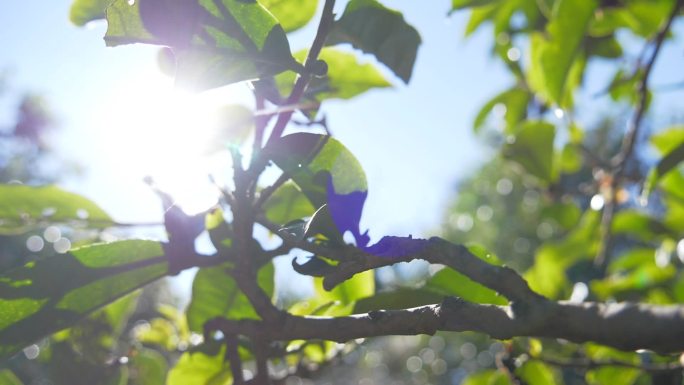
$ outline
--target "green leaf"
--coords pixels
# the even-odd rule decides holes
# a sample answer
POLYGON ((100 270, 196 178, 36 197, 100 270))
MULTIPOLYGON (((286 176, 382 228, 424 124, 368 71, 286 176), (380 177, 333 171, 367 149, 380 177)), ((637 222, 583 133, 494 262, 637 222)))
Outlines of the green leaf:
POLYGON ((164 385, 168 368, 168 365, 164 356, 155 350, 142 348, 136 351, 129 361, 129 366, 134 369, 135 381, 134 383, 142 385, 164 385))
MULTIPOLYGON (((193 282, 192 299, 186 312, 190 330, 197 332, 202 332, 204 323, 212 318, 219 317, 238 319, 248 318, 253 319, 259 319, 256 311, 230 274, 230 266, 226 265, 200 269, 195 277, 193 282)), ((273 264, 269 263, 259 270, 257 278, 258 284, 269 296, 273 294, 274 286, 274 271, 273 264)))
POLYGON ((485 6, 474 8, 472 11, 464 32, 464 36, 467 37, 477 30, 484 22, 489 20, 495 16, 497 12, 498 8, 498 4, 491 4, 485 6))
POLYGON ((597 6, 596 0, 559 0, 555 5, 551 19, 547 25, 545 36, 539 33, 531 34, 531 60, 528 78, 530 86, 543 98, 547 101, 562 105, 567 77, 578 53, 585 35, 587 28, 597 6))
POLYGON ((112 243, 92 245, 73 250, 66 254, 60 254, 33 262, 0 275, 0 357, 6 357, 41 338, 70 326, 94 310, 140 287, 165 275, 169 269, 160 243, 149 241, 121 241, 112 243))
POLYGON ((548 242, 542 245, 536 252, 534 265, 523 275, 534 291, 550 298, 556 298, 563 297, 568 294, 569 286, 566 270, 573 264, 579 261, 591 259, 595 256, 598 248, 598 229, 600 222, 600 213, 591 210, 585 212, 583 217, 579 223, 564 239, 554 242, 548 242))
POLYGON ((680 139, 679 144, 674 143, 675 148, 671 148, 670 144, 666 145, 660 145, 666 154, 649 173, 644 184, 643 195, 646 198, 656 185, 660 179, 671 171, 677 168, 682 161, 684 161, 684 138, 680 139))
POLYGON ((107 7, 113 0, 74 0, 70 8, 69 18, 72 23, 78 26, 83 26, 91 21, 105 18, 105 10, 107 7))
POLYGON ((650 140, 652 145, 662 154, 664 155, 673 151, 684 142, 684 126, 675 126, 665 130, 657 133, 651 136, 650 140))
POLYGON ((511 385, 511 381, 508 375, 502 371, 492 369, 488 369, 474 374, 469 375, 460 385, 511 385))
POLYGON ((553 385, 562 383, 552 368, 543 362, 538 360, 527 360, 524 365, 516 369, 516 374, 526 383, 530 385, 553 385))
POLYGON ((112 220, 104 211, 91 201, 79 195, 64 191, 54 186, 35 187, 22 185, 0 185, 0 234, 14 234, 26 232, 32 228, 50 223, 65 222, 85 222, 94 227, 105 227, 113 224, 112 220))
POLYGON ((23 385, 23 384, 14 374, 11 370, 7 369, 2 369, 4 370, 0 370, 0 385, 23 385))
POLYGON ((622 47, 614 35, 610 35, 608 36, 604 36, 593 38, 588 38, 586 42, 586 51, 588 56, 596 56, 613 59, 620 58, 623 54, 622 47))
MULTIPOLYGON (((303 98, 312 101, 313 106, 317 106, 320 102, 330 99, 350 99, 367 91, 374 88, 386 88, 392 86, 372 63, 361 64, 355 54, 326 46, 320 53, 319 59, 325 61, 328 67, 327 76, 320 78, 313 78, 303 98)), ((289 71, 276 76, 276 83, 282 95, 287 95, 291 90, 297 76, 295 72, 289 71)), ((305 50, 296 53, 294 57, 303 62, 309 52, 305 50)))
POLYGON ((182 86, 197 90, 217 87, 232 83, 276 74, 285 70, 299 67, 292 57, 285 32, 275 18, 261 5, 255 1, 225 0, 200 0, 188 1, 142 0, 129 4, 129 0, 115 0, 107 10, 108 27, 105 39, 108 46, 136 43, 163 45, 172 47, 176 60, 176 81, 182 86))
MULTIPOLYGON (((474 281, 458 272, 448 268, 444 268, 438 272, 427 281, 424 287, 427 290, 446 296, 457 296, 471 302, 504 305, 508 303, 504 298, 500 296, 494 291, 474 281)), ((478 246, 469 246, 469 250, 475 255, 486 262, 491 264, 500 265, 501 263, 495 255, 488 253, 485 249, 478 246)))
POLYGON ((490 100, 481 108, 476 117, 473 126, 475 133, 479 132, 483 125, 495 106, 502 104, 505 108, 505 114, 506 132, 513 132, 513 128, 526 116, 526 109, 531 97, 528 92, 516 87, 514 87, 499 94, 490 100))
POLYGON ((279 21, 283 28, 287 32, 291 32, 303 27, 313 18, 317 9, 318 0, 259 0, 259 2, 275 16, 279 21))
POLYGON ((616 234, 629 234, 642 241, 649 242, 670 234, 669 230, 661 221, 646 214, 633 209, 628 209, 620 212, 615 215, 612 225, 612 231, 616 234))
POLYGON ((446 268, 441 270, 428 280, 425 287, 428 290, 448 296, 458 296, 470 302, 501 305, 506 305, 507 301, 503 297, 499 296, 496 292, 473 281, 460 273, 450 269, 446 268))
POLYGON ((602 367, 600 368, 588 371, 585 376, 586 380, 589 385, 602 385, 606 384, 617 385, 630 385, 634 384, 641 374, 639 369, 619 367, 602 367))
POLYGON ((297 186, 292 183, 287 183, 279 187, 263 206, 264 212, 268 220, 274 223, 283 224, 290 222, 294 220, 312 216, 315 211, 315 209, 307 198, 297 186))
POLYGON ((553 163, 554 149, 555 126, 549 123, 541 121, 525 121, 518 129, 512 143, 507 144, 503 150, 504 156, 508 159, 520 164, 529 173, 535 176, 544 182, 550 183, 555 179, 553 163))
POLYGON ((183 353, 174 367, 169 371, 167 379, 166 385, 227 385, 232 383, 232 377, 229 363, 224 359, 225 346, 222 346, 217 354, 211 355, 200 351, 183 353))
POLYGON ((375 286, 374 273, 372 270, 356 274, 350 279, 338 285, 332 291, 326 291, 323 287, 322 283, 323 279, 319 278, 314 279, 315 290, 318 298, 323 301, 339 301, 342 305, 351 304, 360 299, 372 296, 375 292, 375 286))
POLYGON ((355 304, 353 313, 364 313, 375 310, 382 310, 403 309, 439 303, 443 300, 444 295, 425 289, 412 289, 402 288, 393 291, 377 293, 372 296, 360 299, 355 304))
POLYGON ((375 0, 350 0, 341 18, 335 22, 326 42, 329 45, 348 43, 366 53, 373 54, 377 59, 388 67, 407 84, 410 79, 421 39, 417 30, 407 23, 400 12, 387 8, 375 0))

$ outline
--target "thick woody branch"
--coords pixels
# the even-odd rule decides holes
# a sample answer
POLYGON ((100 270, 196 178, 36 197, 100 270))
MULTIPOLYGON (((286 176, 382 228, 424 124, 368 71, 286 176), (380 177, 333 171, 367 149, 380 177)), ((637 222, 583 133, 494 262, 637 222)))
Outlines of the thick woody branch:
POLYGON ((446 298, 442 304, 430 305, 411 309, 379 311, 343 317, 306 317, 288 316, 278 323, 271 323, 253 320, 239 320, 213 319, 204 326, 210 330, 220 330, 225 334, 239 334, 264 338, 271 340, 319 339, 343 342, 359 338, 393 335, 433 334, 438 331, 472 331, 484 333, 498 339, 508 339, 519 336, 559 338, 579 343, 591 341, 625 350, 647 349, 662 353, 684 351, 684 306, 660 306, 624 303, 610 304, 585 303, 579 304, 544 302, 528 313, 514 316, 511 307, 475 304, 454 298, 446 298))

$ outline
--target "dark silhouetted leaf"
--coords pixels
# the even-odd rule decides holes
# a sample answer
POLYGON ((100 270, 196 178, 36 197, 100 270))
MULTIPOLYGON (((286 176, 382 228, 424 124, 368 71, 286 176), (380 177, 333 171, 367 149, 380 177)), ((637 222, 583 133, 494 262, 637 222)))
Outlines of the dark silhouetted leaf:
POLYGON ((387 8, 375 0, 350 0, 340 20, 336 21, 326 43, 330 45, 345 43, 351 43, 354 47, 371 54, 388 67, 407 84, 410 80, 418 48, 421 42, 420 34, 405 21, 401 13, 387 8))
POLYGON ((323 259, 316 256, 311 256, 303 263, 299 264, 296 257, 292 261, 292 266, 295 271, 300 274, 305 275, 321 277, 326 275, 334 270, 334 266, 330 264, 323 259))

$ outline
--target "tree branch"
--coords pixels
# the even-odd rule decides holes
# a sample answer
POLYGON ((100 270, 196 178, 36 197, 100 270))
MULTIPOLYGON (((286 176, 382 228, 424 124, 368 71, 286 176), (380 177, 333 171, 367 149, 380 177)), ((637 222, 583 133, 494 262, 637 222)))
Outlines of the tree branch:
POLYGON ((301 317, 289 315, 278 324, 252 320, 230 320, 219 318, 209 321, 206 326, 211 330, 221 330, 224 334, 235 333, 249 336, 258 335, 273 341, 303 339, 318 339, 343 342, 359 338, 393 335, 433 334, 438 331, 471 331, 483 333, 497 339, 508 339, 519 336, 559 338, 578 343, 591 341, 624 350, 648 349, 661 353, 684 351, 684 306, 663 306, 627 303, 602 304, 594 303, 560 303, 546 302, 542 304, 543 312, 534 311, 536 321, 524 316, 516 318, 511 307, 475 304, 456 298, 448 297, 440 304, 401 310, 384 310, 343 317, 301 317))

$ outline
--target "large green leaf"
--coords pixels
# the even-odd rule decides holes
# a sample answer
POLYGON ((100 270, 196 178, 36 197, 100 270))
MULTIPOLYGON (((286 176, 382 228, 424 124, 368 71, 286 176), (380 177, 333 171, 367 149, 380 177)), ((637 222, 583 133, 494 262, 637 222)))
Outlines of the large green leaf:
POLYGON ((259 0, 259 2, 271 12, 279 21, 283 28, 287 32, 291 32, 304 26, 314 17, 318 4, 318 0, 259 0))
MULTIPOLYGON (((320 53, 319 59, 325 61, 328 67, 327 76, 313 79, 305 94, 305 99, 312 101, 314 105, 328 99, 350 99, 367 91, 374 88, 384 88, 392 86, 372 63, 361 64, 358 60, 357 56, 352 53, 329 47, 325 47, 320 53)), ((292 71, 288 71, 277 76, 276 81, 278 88, 283 95, 287 95, 291 90, 297 75, 292 71)), ((295 58, 303 62, 307 55, 308 50, 296 52, 295 58)))
POLYGON ((508 143, 503 150, 505 157, 523 166, 526 171, 545 182, 552 182, 556 176, 554 172, 554 146, 555 128, 551 123, 540 121, 527 121, 519 127, 513 139, 512 143, 508 143))
POLYGON ((232 384, 232 377, 229 363, 224 359, 225 345, 216 354, 212 355, 200 351, 183 353, 174 367, 169 371, 167 379, 166 385, 225 385, 232 384))
POLYGON ((273 75, 287 69, 299 68, 292 57, 285 32, 274 16, 256 1, 226 0, 193 0, 189 1, 139 0, 132 3, 127 0, 115 0, 107 10, 108 29, 104 39, 108 46, 135 43, 144 43, 170 46, 173 50, 176 58, 176 79, 179 84, 192 89, 202 90, 240 81, 273 75))
POLYGON ((82 26, 91 21, 104 18, 105 16, 105 8, 114 0, 75 0, 70 7, 69 17, 71 22, 78 26, 82 26))
POLYGON ((70 326, 94 310, 166 274, 168 267, 160 243, 151 241, 121 241, 112 243, 92 245, 73 250, 66 254, 60 254, 33 262, 0 275, 0 357, 6 357, 35 341, 52 333, 70 326))
MULTIPOLYGON (((236 319, 250 318, 255 319, 259 318, 255 310, 247 298, 229 273, 230 266, 224 265, 216 267, 204 268, 199 270, 193 282, 192 299, 186 312, 190 330, 197 332, 202 332, 204 323, 212 318, 221 317, 236 319)), ((260 269, 257 279, 260 287, 269 295, 273 295, 274 285, 274 270, 273 265, 269 263, 260 269)))
POLYGON ((35 187, 22 185, 0 185, 0 234, 12 234, 21 233, 41 224, 60 222, 88 222, 91 226, 101 227, 113 224, 112 220, 104 211, 91 201, 81 196, 60 189, 54 186, 35 187))
POLYGON ((329 45, 344 43, 351 43, 354 47, 371 54, 388 67, 405 82, 409 83, 421 39, 419 33, 405 21, 401 13, 387 8, 375 0, 350 0, 341 18, 335 22, 327 41, 329 45))
POLYGON ((531 34, 531 58, 529 76, 530 86, 542 97, 548 101, 563 106, 563 99, 567 77, 580 49, 583 40, 590 21, 594 14, 597 4, 595 0, 558 0, 555 5, 551 19, 547 25, 546 34, 531 34))

